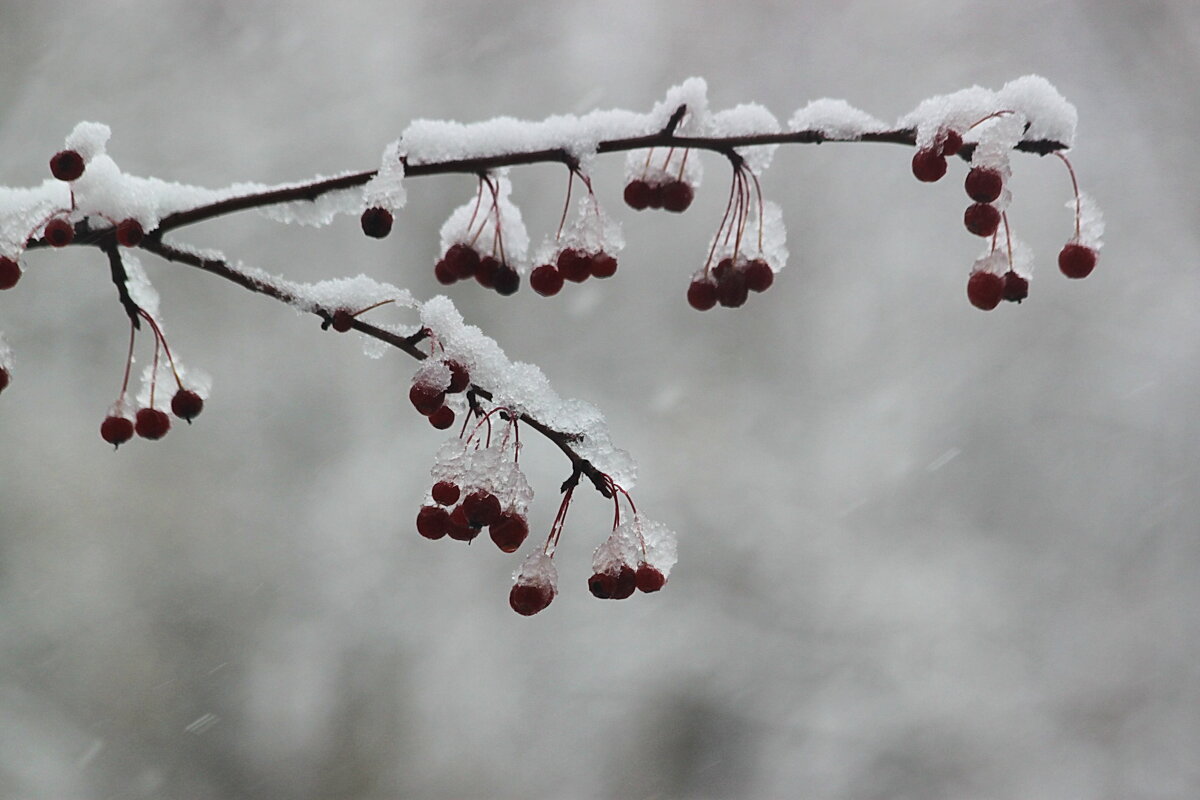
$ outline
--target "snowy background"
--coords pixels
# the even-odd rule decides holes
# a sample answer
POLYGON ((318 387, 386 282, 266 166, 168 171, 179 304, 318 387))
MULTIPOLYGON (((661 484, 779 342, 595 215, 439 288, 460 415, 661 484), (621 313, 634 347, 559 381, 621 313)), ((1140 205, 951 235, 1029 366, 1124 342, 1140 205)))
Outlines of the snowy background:
MULTIPOLYGON (((964 284, 980 244, 962 229, 962 165, 933 187, 911 178, 908 150, 883 144, 782 148, 763 184, 787 220, 792 261, 771 290, 735 311, 692 312, 682 295, 724 207, 728 169, 707 157, 705 183, 687 214, 633 213, 620 203, 623 157, 602 159, 595 183, 629 239, 615 280, 569 287, 554 300, 453 286, 454 302, 514 357, 541 365, 562 394, 597 402, 641 465, 638 506, 681 532, 681 560, 662 594, 602 603, 585 591, 591 550, 603 537, 611 507, 589 492, 574 506, 560 553, 561 595, 543 615, 522 619, 506 606, 512 558, 490 547, 420 540, 412 525, 441 436, 404 399, 415 364, 400 354, 369 360, 352 337, 322 333, 316 320, 198 272, 146 258, 174 347, 215 379, 205 415, 159 442, 106 448, 96 430, 119 386, 128 328, 99 252, 35 253, 19 286, 0 297, 0 326, 17 357, 16 379, 0 399, 0 793, 12 798, 1123 798, 1196 798, 1200 789, 1200 299, 1196 130, 1200 129, 1200 7, 1189 0, 786 3, 585 2, 467 3, 16 2, 0 1, 0 185, 35 185, 76 121, 111 124, 110 153, 127 171, 219 187, 238 180, 273 182, 377 165, 383 146, 416 117, 472 120, 618 107, 645 110, 687 75, 707 77, 713 107, 760 101, 784 120, 811 98, 837 96, 890 121, 932 94, 1042 73, 1080 109, 1076 169, 1107 214, 1107 245, 1093 277, 1069 283, 1052 263, 1071 226, 1067 175, 1054 160, 1015 159, 1013 224, 1038 257, 1030 300, 985 315, 966 303, 964 284)), ((363 272, 431 297, 440 223, 474 186, 468 177, 411 180, 408 205, 389 240, 367 240, 350 217, 321 230, 284 226, 250 213, 188 229, 179 237, 302 281, 363 272)), ((543 165, 514 172, 515 197, 535 239, 558 222, 563 170, 543 165)), ((548 530, 567 462, 532 436, 523 457, 536 492, 531 526, 548 530)))

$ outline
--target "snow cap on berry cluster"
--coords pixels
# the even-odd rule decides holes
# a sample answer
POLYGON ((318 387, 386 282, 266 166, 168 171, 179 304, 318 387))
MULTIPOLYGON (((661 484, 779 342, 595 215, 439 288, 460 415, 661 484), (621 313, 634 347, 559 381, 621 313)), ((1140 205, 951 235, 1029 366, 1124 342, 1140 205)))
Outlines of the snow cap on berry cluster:
POLYGON ((822 98, 810 102, 804 107, 796 111, 788 122, 788 131, 816 131, 831 139, 842 140, 851 140, 859 138, 864 134, 884 131, 889 128, 884 122, 840 99, 822 98))
POLYGON ((641 560, 641 546, 631 525, 627 522, 616 529, 594 550, 592 564, 594 573, 616 573, 623 565, 635 570, 641 560))
MULTIPOLYGON (((780 131, 780 125, 776 117, 762 105, 750 103, 736 106, 711 115, 706 126, 708 135, 716 138, 739 136, 760 133, 776 133, 780 131)), ((761 175, 769 166, 778 145, 758 145, 747 147, 737 148, 736 152, 745 160, 747 166, 756 174, 761 175)))
POLYGON ((384 150, 380 168, 376 174, 363 188, 363 198, 365 206, 383 208, 394 212, 400 210, 406 204, 406 190, 403 184, 404 166, 400 151, 400 141, 396 140, 389 144, 384 150))
POLYGON ((557 570, 552 558, 539 548, 526 557, 519 568, 513 572, 514 582, 518 584, 547 587, 556 592, 558 576, 557 570))
POLYGON ((677 561, 677 535, 663 523, 649 519, 640 514, 633 514, 631 518, 626 519, 610 537, 595 551, 593 562, 597 572, 607 571, 600 566, 620 568, 621 563, 635 567, 642 561, 658 570, 666 578, 677 561))
POLYGON ((525 516, 534 494, 532 489, 516 460, 516 445, 501 434, 501 442, 494 441, 490 447, 479 447, 457 438, 445 442, 437 453, 431 472, 434 482, 447 481, 456 484, 465 495, 480 489, 487 490, 499 500, 502 510, 514 510, 518 515, 525 516))
POLYGON ((502 243, 504 260, 510 266, 519 270, 525 260, 529 245, 529 238, 519 209, 510 199, 512 185, 505 169, 490 174, 488 180, 495 191, 495 195, 486 182, 482 189, 482 196, 476 195, 453 211, 440 230, 442 253, 455 244, 466 244, 482 254, 494 254, 498 259, 501 254, 500 243, 502 243), (497 242, 497 229, 499 229, 499 242, 497 242), (500 216, 497 223, 496 212, 500 216))
POLYGON ((738 261, 762 258, 770 266, 773 272, 779 272, 786 264, 789 254, 786 244, 786 230, 781 207, 773 201, 764 200, 760 211, 757 194, 752 194, 746 227, 740 241, 736 235, 730 236, 719 230, 709 242, 708 247, 713 253, 714 263, 725 258, 734 258, 736 248, 738 261))
POLYGON ((625 241, 620 224, 603 210, 592 194, 585 192, 578 202, 578 212, 574 220, 568 223, 557 238, 549 236, 538 246, 534 255, 534 263, 551 263, 556 253, 569 248, 590 254, 603 252, 614 256, 624 248, 625 241))
POLYGON ((592 405, 579 400, 561 398, 537 365, 510 361, 498 344, 477 327, 466 325, 450 298, 437 296, 424 303, 420 311, 422 325, 430 330, 448 360, 453 360, 467 368, 474 382, 490 388, 495 404, 513 409, 517 414, 526 413, 557 432, 577 435, 570 445, 574 450, 626 489, 632 489, 636 482, 636 466, 629 454, 613 445, 605 417, 592 405))

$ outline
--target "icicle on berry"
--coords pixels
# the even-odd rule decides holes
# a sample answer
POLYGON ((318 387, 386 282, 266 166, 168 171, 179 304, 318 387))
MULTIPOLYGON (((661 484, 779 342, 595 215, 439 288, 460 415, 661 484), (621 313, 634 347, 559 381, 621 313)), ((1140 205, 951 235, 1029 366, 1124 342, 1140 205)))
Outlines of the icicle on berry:
POLYGON ((1000 171, 987 167, 974 167, 968 173, 965 179, 964 185, 967 195, 973 200, 980 203, 991 203, 999 198, 1003 189, 1003 179, 1000 171))
POLYGON ((985 203, 974 203, 964 211, 964 224, 968 231, 980 237, 989 237, 994 235, 998 229, 1001 219, 1001 213, 995 206, 985 203))
POLYGON ((110 415, 104 419, 100 427, 100 434, 104 441, 117 447, 128 441, 134 436, 135 426, 133 421, 123 416, 110 415))
POLYGON ((380 239, 385 238, 391 231, 394 220, 392 213, 385 208, 377 207, 366 208, 362 214, 360 220, 362 231, 369 237, 380 239))
POLYGON ((490 537, 500 550, 506 553, 513 553, 518 549, 528 536, 529 531, 528 524, 524 517, 512 511, 504 511, 489 525, 489 533, 490 537))
POLYGON ((1003 299, 1010 302, 1015 302, 1019 303, 1028 296, 1029 280, 1012 270, 1008 270, 1004 276, 1004 280, 1003 299))
POLYGON ((428 416, 429 423, 436 429, 441 430, 445 430, 451 427, 454 423, 455 419, 455 415, 452 409, 448 405, 443 405, 428 416))
POLYGON ((0 290, 5 290, 13 288, 18 282, 22 273, 20 266, 17 260, 5 256, 0 258, 0 290))
POLYGON ((190 423, 203 410, 204 402, 200 395, 194 391, 186 389, 179 389, 172 398, 171 404, 172 412, 178 417, 190 423))
POLYGON ((694 191, 690 184, 682 180, 675 179, 665 184, 662 189, 662 207, 669 212, 682 213, 690 206, 694 198, 694 191))
POLYGON ((438 481, 432 488, 431 494, 435 502, 443 506, 452 506, 458 501, 461 491, 457 485, 450 481, 438 481))
POLYGON ((164 412, 155 408, 141 408, 137 413, 135 419, 135 431, 137 435, 145 439, 156 440, 162 438, 169 430, 171 425, 169 416, 164 412))
POLYGON ((687 301, 695 310, 704 311, 712 309, 717 303, 717 286, 711 281, 698 276, 690 283, 687 292, 687 301))
POLYGON ((636 588, 640 591, 647 593, 655 592, 661 590, 665 584, 667 580, 663 573, 656 568, 645 563, 641 563, 637 568, 635 576, 636 588))
POLYGON ((74 238, 74 226, 64 218, 59 217, 51 220, 46 226, 44 232, 44 236, 48 244, 55 248, 69 246, 74 238))
POLYGON ((627 205, 638 211, 646 209, 649 205, 652 191, 650 186, 646 181, 639 179, 635 179, 626 185, 624 192, 624 199, 627 205))
POLYGON ((545 264, 538 267, 531 272, 529 281, 531 288, 540 295, 547 297, 557 295, 564 285, 564 279, 555 265, 551 264, 545 264))
POLYGON ((52 175, 58 180, 67 182, 76 180, 81 177, 85 169, 85 164, 81 155, 73 150, 63 150, 51 157, 49 164, 52 175))
POLYGON ((998 306, 1002 298, 1005 286, 1005 279, 993 272, 983 271, 977 271, 970 276, 967 287, 968 298, 972 305, 982 310, 992 310, 998 306))
POLYGON ((432 540, 440 539, 447 534, 449 526, 449 515, 444 508, 436 506, 422 506, 417 516, 416 527, 419 534, 425 538, 432 540))
POLYGON ((917 151, 912 160, 912 170, 915 177, 922 182, 936 182, 944 176, 947 170, 947 161, 936 149, 924 148, 917 151))
POLYGON ((116 226, 116 238, 119 245, 129 248, 136 247, 142 240, 144 236, 144 230, 141 224, 135 219, 130 218, 122 221, 116 226))
POLYGON ((1064 246, 1057 257, 1060 270, 1067 278, 1080 279, 1087 277, 1094 270, 1097 259, 1097 252, 1092 248, 1076 242, 1071 242, 1064 246))

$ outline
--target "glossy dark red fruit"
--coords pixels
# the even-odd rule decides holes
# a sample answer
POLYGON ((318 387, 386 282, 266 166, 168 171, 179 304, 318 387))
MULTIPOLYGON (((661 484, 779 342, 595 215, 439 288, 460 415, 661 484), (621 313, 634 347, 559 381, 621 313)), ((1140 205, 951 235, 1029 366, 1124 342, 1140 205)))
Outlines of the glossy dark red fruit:
POLYGON ((451 427, 454 423, 455 419, 455 415, 452 409, 448 405, 443 405, 428 416, 429 423, 436 429, 441 430, 445 430, 451 427))
POLYGON ((983 167, 975 167, 968 172, 964 184, 965 190, 969 197, 979 203, 991 203, 999 198, 1003 189, 1003 180, 1000 172, 994 169, 983 167))
POLYGON ((543 264, 532 271, 530 275, 530 285, 537 294, 548 297, 555 295, 560 292, 564 284, 564 279, 555 265, 549 264, 543 264))
POLYGON ((507 265, 503 265, 497 270, 494 282, 494 288, 496 292, 502 296, 510 296, 519 290, 520 282, 520 275, 515 269, 507 265))
POLYGON ((540 612, 550 605, 556 594, 554 588, 548 584, 524 582, 518 581, 510 591, 509 601, 511 609, 524 616, 531 616, 540 612))
POLYGON ((22 273, 19 263, 14 259, 7 257, 0 257, 0 290, 5 290, 13 288, 18 282, 22 273))
POLYGON ((417 516, 416 525, 418 533, 425 538, 432 540, 440 539, 447 534, 449 526, 449 515, 444 508, 436 506, 422 506, 417 516))
POLYGON ((947 157, 956 155, 960 150, 963 144, 962 137, 957 130, 950 129, 945 130, 941 139, 940 154, 947 157))
POLYGON ((768 263, 761 259, 755 259, 746 264, 744 270, 746 284, 748 289, 755 292, 763 292, 773 284, 774 278, 774 273, 768 263))
POLYGON ((461 504, 450 512, 447 525, 447 533, 451 539, 468 542, 473 540, 480 534, 481 526, 472 525, 468 519, 461 504))
POLYGON ((345 333, 352 329, 354 317, 347 309, 338 309, 332 314, 330 325, 334 331, 345 333))
POLYGON ((650 186, 646 181, 639 179, 635 179, 627 184, 624 190, 624 199, 627 205, 636 210, 643 210, 647 208, 650 202, 651 190, 650 186))
POLYGON ((557 260, 557 267, 560 274, 564 279, 576 282, 584 282, 591 274, 591 255, 572 248, 568 248, 559 253, 557 260))
POLYGON ((914 155, 912 162, 912 172, 917 179, 923 182, 936 182, 944 176, 947 170, 947 161, 936 149, 920 149, 914 155))
POLYGON ((116 416, 107 416, 100 426, 100 433, 103 440, 108 443, 117 446, 128 441, 134 436, 135 428, 134 422, 126 417, 116 416))
POLYGON ((456 243, 449 248, 443 257, 443 260, 454 275, 460 279, 472 277, 475 273, 481 260, 480 255, 471 247, 463 243, 456 243))
POLYGON ((1097 251, 1087 246, 1074 242, 1066 244, 1058 255, 1058 262, 1060 270, 1067 278, 1080 279, 1087 277, 1094 270, 1097 260, 1097 251))
POLYGON ((63 181, 73 181, 82 176, 85 166, 82 156, 74 150, 63 150, 53 155, 49 162, 52 175, 57 179, 63 181))
POLYGON ((705 311, 714 307, 717 302, 717 287, 714 282, 701 278, 697 278, 690 283, 687 292, 687 301, 695 310, 705 311))
POLYGON ((144 439, 155 440, 162 438, 169 431, 171 424, 169 416, 164 412, 155 408, 142 408, 137 413, 135 419, 135 433, 144 439))
POLYGON ((617 270, 618 264, 616 258, 609 254, 604 252, 599 252, 591 256, 589 261, 590 273, 593 277, 602 279, 612 277, 617 270))
POLYGON ((74 226, 64 218, 58 217, 48 222, 44 230, 44 236, 48 244, 54 247, 64 247, 70 245, 74 238, 74 226))
POLYGON ((977 271, 970 276, 967 287, 968 298, 972 305, 982 310, 992 310, 998 306, 1003 296, 1005 285, 1004 278, 994 273, 985 271, 977 271))
POLYGON ((450 481, 438 481, 432 488, 431 494, 434 500, 439 504, 445 506, 452 506, 457 502, 460 496, 461 492, 460 488, 454 483, 450 481))
POLYGON ((974 203, 964 211, 964 224, 968 231, 980 237, 989 237, 995 234, 998 229, 1001 219, 1001 213, 995 206, 985 203, 974 203))
POLYGON ((527 537, 529 532, 528 524, 524 517, 512 511, 504 511, 489 525, 489 535, 500 550, 506 553, 512 553, 519 549, 527 537))
POLYGON ((694 189, 687 182, 676 179, 665 184, 662 189, 662 207, 669 212, 682 213, 690 206, 694 198, 694 189))
POLYGON ((748 288, 745 274, 743 270, 735 268, 727 271, 722 277, 718 277, 717 286, 717 300, 720 305, 731 308, 739 307, 745 303, 748 297, 748 288))
POLYGON ((394 220, 392 213, 385 208, 377 207, 372 207, 365 210, 360 217, 361 228, 366 235, 373 238, 385 238, 391 231, 394 220))
POLYGON ((451 285, 458 281, 458 277, 454 270, 444 258, 435 264, 434 274, 437 281, 443 285, 451 285))
POLYGON ((665 584, 667 580, 663 573, 656 568, 645 563, 641 563, 637 568, 635 577, 637 589, 646 593, 655 592, 661 590, 665 584))
POLYGON ((180 389, 173 395, 171 403, 172 412, 176 416, 189 422, 202 412, 204 405, 203 399, 197 392, 186 389, 180 389))
POLYGON ((116 237, 118 244, 124 247, 136 247, 142 240, 144 236, 144 230, 141 224, 135 219, 130 218, 122 221, 116 226, 116 237))
POLYGON ((8 368, 0 367, 0 393, 10 384, 11 378, 8 368))
POLYGON ((422 383, 416 383, 410 388, 409 397, 410 401, 420 414, 427 416, 433 413, 443 406, 445 398, 445 392, 433 385, 422 383))
POLYGON ((479 261, 474 273, 474 277, 479 284, 486 288, 495 288, 497 276, 502 267, 501 262, 492 255, 482 257, 479 261))
POLYGON ((486 490, 478 490, 466 496, 463 500, 460 507, 464 513, 467 523, 474 527, 480 528, 488 526, 498 519, 502 511, 500 502, 492 493, 486 490))
POLYGON ((451 376, 449 385, 445 392, 449 393, 460 393, 466 390, 470 383, 470 377, 468 369, 457 361, 450 360, 446 362, 448 368, 451 376))
POLYGON ((1003 299, 1010 302, 1015 302, 1019 303, 1028 297, 1029 283, 1028 279, 1009 269, 1004 276, 1004 282, 1003 299))

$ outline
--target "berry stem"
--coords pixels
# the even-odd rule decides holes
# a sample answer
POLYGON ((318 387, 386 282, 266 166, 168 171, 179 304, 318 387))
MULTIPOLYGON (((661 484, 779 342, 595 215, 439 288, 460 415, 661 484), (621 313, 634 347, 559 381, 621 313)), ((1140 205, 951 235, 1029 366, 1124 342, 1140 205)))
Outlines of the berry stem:
POLYGON ((1060 152, 1053 153, 1063 162, 1067 169, 1071 180, 1075 201, 1075 239, 1079 240, 1081 236, 1081 198, 1076 175, 1072 165, 1067 157, 1060 152))

